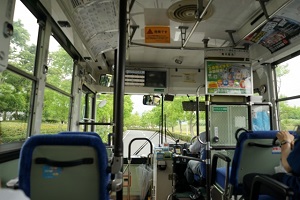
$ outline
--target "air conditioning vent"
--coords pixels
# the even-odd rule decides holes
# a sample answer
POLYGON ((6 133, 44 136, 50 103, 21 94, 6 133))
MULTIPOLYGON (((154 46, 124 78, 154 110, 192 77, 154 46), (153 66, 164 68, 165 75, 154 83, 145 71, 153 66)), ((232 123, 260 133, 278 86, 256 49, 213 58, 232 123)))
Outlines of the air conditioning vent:
MULTIPOLYGON (((195 16, 197 9, 197 0, 183 0, 175 3, 168 8, 167 13, 170 20, 182 23, 186 23, 195 22, 196 20, 196 16, 195 16)), ((213 12, 213 8, 211 4, 210 6, 205 14, 203 18, 203 20, 207 19, 212 16, 213 12)), ((204 1, 204 6, 206 6, 208 2, 206 1, 204 1)))

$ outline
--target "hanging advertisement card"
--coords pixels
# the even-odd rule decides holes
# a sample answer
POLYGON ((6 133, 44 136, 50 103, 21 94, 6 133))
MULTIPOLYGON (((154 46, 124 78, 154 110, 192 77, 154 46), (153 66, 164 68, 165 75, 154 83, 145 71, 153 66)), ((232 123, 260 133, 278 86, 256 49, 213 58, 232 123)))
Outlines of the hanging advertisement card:
POLYGON ((206 60, 206 67, 205 65, 206 73, 206 94, 230 95, 252 95, 253 91, 252 70, 250 64, 246 62, 224 61, 220 61, 206 60))

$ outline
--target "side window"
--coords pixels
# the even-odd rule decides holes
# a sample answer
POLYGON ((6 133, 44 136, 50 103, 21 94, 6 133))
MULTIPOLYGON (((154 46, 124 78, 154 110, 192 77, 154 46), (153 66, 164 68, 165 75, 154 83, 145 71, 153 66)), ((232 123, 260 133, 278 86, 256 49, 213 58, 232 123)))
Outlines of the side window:
POLYGON ((42 118, 41 133, 56 133, 68 130, 68 124, 70 116, 71 88, 72 82, 73 64, 73 60, 71 56, 67 53, 55 39, 52 35, 50 41, 49 48, 48 63, 48 67, 45 92, 44 97, 43 111, 42 118))
POLYGON ((36 49, 39 29, 39 25, 37 24, 37 20, 28 9, 24 6, 20 0, 17 0, 16 2, 14 14, 14 24, 13 22, 14 29, 14 33, 11 39, 10 45, 9 64, 27 73, 32 74, 34 73, 34 64, 36 53, 36 49))
POLYGON ((29 122, 31 111, 30 103, 31 103, 32 86, 35 80, 34 74, 34 70, 38 33, 39 27, 37 23, 37 20, 31 13, 22 3, 20 0, 17 0, 15 5, 14 20, 13 18, 14 33, 11 39, 10 45, 8 67, 4 72, 0 73, 0 144, 10 143, 24 141, 28 134, 29 122))
POLYGON ((31 91, 32 81, 20 75, 10 71, 11 70, 6 70, 0 74, 0 144, 24 141, 27 135, 27 132, 30 110, 31 91))
POLYGON ((286 61, 278 65, 275 67, 277 80, 278 106, 279 121, 280 129, 285 130, 295 130, 298 125, 300 125, 300 99, 299 94, 296 93, 300 91, 300 85, 296 83, 299 78, 299 69, 300 55, 294 58, 286 61))

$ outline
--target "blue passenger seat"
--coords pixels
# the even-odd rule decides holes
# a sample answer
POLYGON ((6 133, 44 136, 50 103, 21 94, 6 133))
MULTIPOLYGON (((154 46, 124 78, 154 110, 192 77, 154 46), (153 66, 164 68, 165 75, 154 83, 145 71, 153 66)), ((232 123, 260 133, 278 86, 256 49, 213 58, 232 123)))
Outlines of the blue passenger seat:
POLYGON ((85 135, 94 136, 100 138, 100 135, 95 132, 79 132, 67 131, 65 132, 60 132, 57 134, 70 134, 81 135, 85 135))
POLYGON ((292 197, 295 195, 294 194, 293 190, 284 184, 273 179, 267 176, 263 175, 258 175, 254 178, 252 186, 250 199, 253 200, 276 200, 276 199, 272 197, 267 195, 263 195, 259 194, 260 192, 260 188, 263 186, 272 188, 272 191, 276 191, 276 194, 280 194, 282 197, 285 196, 285 199, 296 199, 292 197))
POLYGON ((19 188, 23 190, 26 195, 32 200, 64 200, 68 199, 77 200, 87 199, 92 200, 109 200, 108 187, 108 170, 107 172, 108 160, 106 150, 101 138, 90 135, 78 134, 59 134, 46 135, 36 135, 29 138, 24 144, 21 150, 19 168, 19 188))
POLYGON ((280 152, 277 147, 273 148, 272 143, 278 131, 245 131, 239 135, 236 147, 232 161, 230 165, 231 159, 224 155, 218 154, 213 155, 212 168, 212 190, 211 194, 213 199, 230 199, 233 194, 237 199, 237 195, 243 195, 242 187, 243 175, 254 172, 268 174, 276 173, 273 168, 279 164, 280 156, 280 152), (227 167, 217 168, 217 163, 219 159, 223 159, 227 163, 227 167))

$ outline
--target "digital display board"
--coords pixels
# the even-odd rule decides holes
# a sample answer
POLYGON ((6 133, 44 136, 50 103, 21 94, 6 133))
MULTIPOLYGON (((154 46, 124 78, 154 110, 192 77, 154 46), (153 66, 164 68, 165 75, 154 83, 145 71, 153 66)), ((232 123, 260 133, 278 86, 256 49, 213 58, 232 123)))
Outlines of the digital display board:
POLYGON ((141 86, 141 87, 145 86, 145 71, 139 70, 126 70, 125 73, 125 86, 141 86))
POLYGON ((125 73, 125 86, 147 87, 164 88, 168 85, 166 83, 167 81, 166 77, 167 75, 166 71, 161 71, 141 70, 126 70, 125 73))

